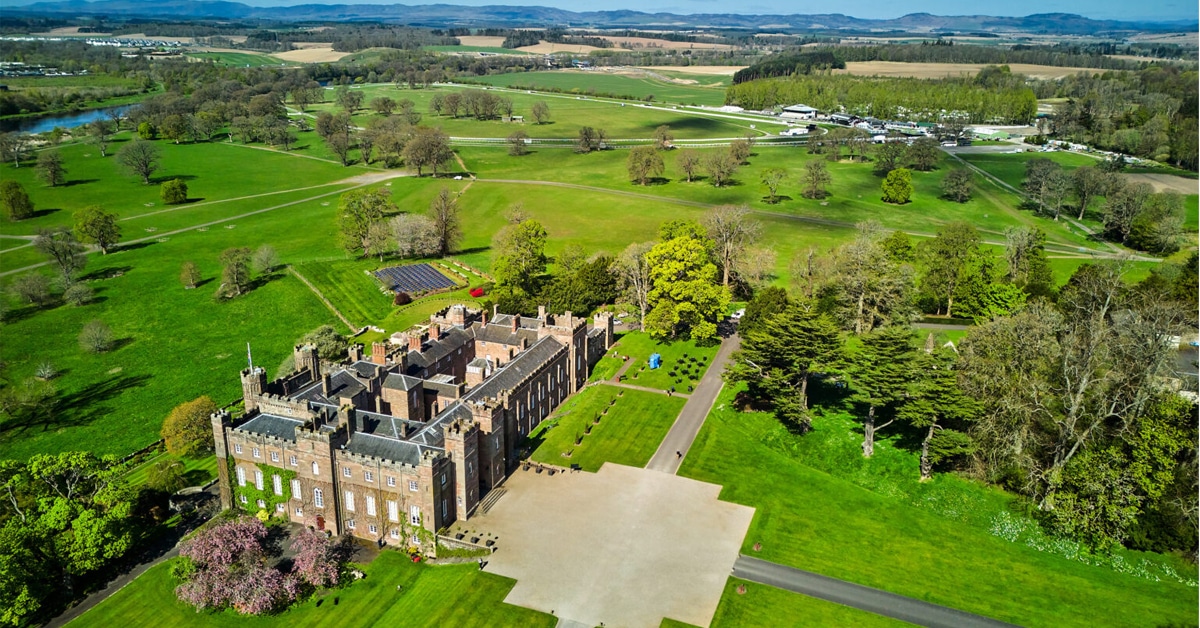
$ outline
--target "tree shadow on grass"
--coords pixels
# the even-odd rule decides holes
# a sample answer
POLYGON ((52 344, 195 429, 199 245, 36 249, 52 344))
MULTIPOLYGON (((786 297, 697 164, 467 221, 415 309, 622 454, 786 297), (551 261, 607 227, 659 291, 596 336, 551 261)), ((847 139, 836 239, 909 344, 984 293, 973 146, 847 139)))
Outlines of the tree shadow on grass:
POLYGON ((98 383, 92 384, 77 392, 61 395, 57 399, 31 411, 12 414, 0 426, 0 440, 8 440, 35 430, 45 432, 89 424, 98 419, 111 415, 114 409, 107 406, 106 402, 111 401, 128 390, 145 386, 151 380, 151 375, 115 375, 98 383))
POLYGON ((168 181, 175 180, 191 181, 197 178, 195 175, 165 175, 157 177, 151 177, 150 181, 152 185, 160 185, 168 181))
POLYGON ((157 243, 155 240, 147 240, 139 242, 122 245, 116 250, 120 251, 134 251, 151 246, 157 243))
POLYGON ((39 218, 53 214, 62 211, 61 208, 45 208, 33 211, 26 219, 30 219, 39 218))
POLYGON ((84 281, 91 281, 115 278, 133 270, 133 266, 118 266, 95 270, 85 275, 79 276, 77 280, 84 281))
POLYGON ((92 183, 97 182, 99 179, 77 179, 73 180, 69 180, 63 183, 59 187, 70 187, 92 183))
POLYGON ((671 182, 671 179, 663 177, 648 177, 645 186, 659 186, 667 184, 671 182))
POLYGON ((761 197, 763 203, 771 205, 777 205, 782 202, 787 201, 793 200, 792 197, 785 195, 778 195, 774 197, 768 196, 761 197))

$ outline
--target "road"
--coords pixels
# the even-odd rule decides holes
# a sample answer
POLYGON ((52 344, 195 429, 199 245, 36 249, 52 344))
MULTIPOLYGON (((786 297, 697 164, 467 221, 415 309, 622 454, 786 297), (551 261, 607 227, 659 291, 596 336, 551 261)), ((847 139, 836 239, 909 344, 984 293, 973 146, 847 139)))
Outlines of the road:
POLYGON ((683 459, 686 455, 712 407, 723 385, 722 375, 731 355, 740 345, 740 338, 734 333, 724 339, 712 362, 699 383, 691 394, 682 410, 658 449, 645 468, 651 470, 672 474, 676 474, 683 459))
POLYGON ((741 555, 735 563, 732 575, 738 578, 787 590, 914 624, 934 628, 1010 628, 1015 625, 982 616, 892 593, 741 555))

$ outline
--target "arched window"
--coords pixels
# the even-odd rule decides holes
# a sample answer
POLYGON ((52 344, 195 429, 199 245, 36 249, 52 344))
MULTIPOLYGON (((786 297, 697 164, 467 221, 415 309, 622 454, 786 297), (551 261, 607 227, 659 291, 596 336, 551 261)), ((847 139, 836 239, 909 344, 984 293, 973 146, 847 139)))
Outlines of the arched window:
POLYGON ((319 474, 319 468, 318 464, 316 461, 312 462, 312 472, 315 476, 319 474))
POLYGON ((323 499, 323 491, 319 488, 315 488, 313 493, 314 501, 314 505, 319 508, 322 508, 324 504, 323 499))

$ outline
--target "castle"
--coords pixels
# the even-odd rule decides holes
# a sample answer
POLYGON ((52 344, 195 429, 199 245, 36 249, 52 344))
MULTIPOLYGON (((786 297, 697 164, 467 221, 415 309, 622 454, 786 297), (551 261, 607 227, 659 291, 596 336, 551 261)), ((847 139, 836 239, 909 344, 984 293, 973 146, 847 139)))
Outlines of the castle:
POLYGON ((429 324, 392 337, 390 343, 373 343, 368 357, 362 344, 351 345, 347 360, 339 364, 322 363, 313 345, 295 346, 295 372, 270 383, 261 366, 241 371, 245 413, 235 421, 227 411, 212 415, 222 507, 261 511, 336 534, 346 533, 371 541, 422 546, 437 531, 471 516, 484 497, 517 467, 520 442, 567 397, 584 386, 588 372, 613 343, 612 315, 596 314, 593 326, 570 312, 549 316, 542 307, 535 318, 484 312, 456 304, 430 316, 429 324))

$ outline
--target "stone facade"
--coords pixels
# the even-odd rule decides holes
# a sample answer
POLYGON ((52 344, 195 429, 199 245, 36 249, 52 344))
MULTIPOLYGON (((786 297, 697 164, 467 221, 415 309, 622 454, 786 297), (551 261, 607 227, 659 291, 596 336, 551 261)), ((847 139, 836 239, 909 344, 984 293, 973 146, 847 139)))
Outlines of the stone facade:
POLYGON ((295 346, 296 372, 269 383, 262 368, 244 369, 241 374, 246 414, 235 421, 227 412, 213 415, 222 506, 261 511, 336 534, 348 533, 371 541, 429 547, 436 531, 471 516, 483 498, 517 467, 522 440, 568 396, 583 387, 590 369, 613 343, 612 317, 601 313, 589 329, 586 319, 571 314, 549 315, 542 309, 536 318, 481 312, 457 304, 431 316, 428 324, 392 338, 392 343, 373 343, 368 357, 362 344, 350 347, 348 359, 338 364, 321 363, 312 345, 295 346))

